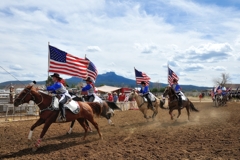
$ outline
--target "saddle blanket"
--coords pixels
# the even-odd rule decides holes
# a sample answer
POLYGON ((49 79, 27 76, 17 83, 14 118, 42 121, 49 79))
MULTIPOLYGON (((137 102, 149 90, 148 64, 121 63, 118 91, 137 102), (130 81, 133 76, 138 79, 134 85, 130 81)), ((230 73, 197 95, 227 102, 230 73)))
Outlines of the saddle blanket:
MULTIPOLYGON (((64 104, 64 107, 70 110, 72 113, 77 114, 80 112, 80 107, 76 101, 72 100, 68 103, 64 104)), ((56 109, 59 109, 59 101, 57 97, 54 97, 53 103, 53 107, 56 109)))

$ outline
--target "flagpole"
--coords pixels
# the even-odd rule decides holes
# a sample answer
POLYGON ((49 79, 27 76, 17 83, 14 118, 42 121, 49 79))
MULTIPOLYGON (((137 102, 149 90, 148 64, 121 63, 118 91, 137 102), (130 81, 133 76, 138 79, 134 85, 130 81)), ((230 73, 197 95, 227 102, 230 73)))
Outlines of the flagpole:
MULTIPOLYGON (((48 77, 47 75, 47 82, 49 77, 49 73, 50 61, 50 52, 49 48, 50 42, 48 42, 48 72, 47 70, 48 74, 47 73, 48 77)), ((47 85, 48 85, 48 84, 47 83, 47 85)))
POLYGON ((169 72, 169 63, 167 61, 167 84, 169 84, 168 80, 169 72))
POLYGON ((135 76, 136 88, 137 86, 137 82, 136 77, 136 73, 135 69, 136 70, 134 66, 134 72, 135 76))

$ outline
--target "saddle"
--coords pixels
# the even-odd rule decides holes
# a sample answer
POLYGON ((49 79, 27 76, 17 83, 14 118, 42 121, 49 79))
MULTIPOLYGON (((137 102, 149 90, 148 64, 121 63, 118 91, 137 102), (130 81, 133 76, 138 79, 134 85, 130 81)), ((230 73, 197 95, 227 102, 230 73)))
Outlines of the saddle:
POLYGON ((177 97, 178 99, 178 96, 177 95, 179 95, 181 96, 182 100, 182 101, 186 101, 187 99, 187 98, 181 91, 177 94, 176 94, 177 97))
MULTIPOLYGON (((80 112, 80 107, 76 101, 72 100, 69 101, 68 99, 68 102, 65 104, 64 105, 65 108, 70 110, 72 113, 77 114, 80 112)), ((59 110, 59 99, 57 97, 53 97, 52 108, 53 106, 54 110, 59 110)))
MULTIPOLYGON (((156 100, 155 96, 150 92, 149 93, 149 99, 153 102, 157 101, 156 100)), ((146 98, 144 97, 143 96, 144 102, 148 102, 146 98)))

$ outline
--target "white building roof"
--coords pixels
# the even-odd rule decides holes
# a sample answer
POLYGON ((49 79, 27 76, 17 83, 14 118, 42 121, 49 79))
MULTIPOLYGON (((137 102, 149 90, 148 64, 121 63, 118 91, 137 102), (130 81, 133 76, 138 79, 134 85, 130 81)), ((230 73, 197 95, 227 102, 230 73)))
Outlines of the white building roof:
POLYGON ((97 89, 98 91, 107 93, 110 92, 112 92, 120 89, 122 88, 110 86, 104 85, 105 86, 97 87, 97 89))

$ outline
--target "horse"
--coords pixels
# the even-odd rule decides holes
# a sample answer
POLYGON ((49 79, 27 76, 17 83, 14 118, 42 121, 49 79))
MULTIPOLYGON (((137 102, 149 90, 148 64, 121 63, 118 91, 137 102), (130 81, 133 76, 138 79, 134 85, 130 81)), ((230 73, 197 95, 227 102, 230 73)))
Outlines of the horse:
POLYGON ((185 107, 187 111, 188 116, 188 120, 189 120, 190 112, 190 110, 197 112, 198 112, 200 111, 196 109, 193 104, 188 98, 184 99, 182 99, 182 105, 183 107, 181 108, 179 107, 178 102, 178 98, 173 88, 169 86, 168 85, 165 89, 164 94, 163 92, 163 97, 166 97, 168 94, 169 99, 168 103, 169 107, 169 113, 171 117, 172 121, 173 120, 173 116, 172 112, 177 109, 178 111, 178 113, 177 120, 181 114, 181 109, 183 109, 185 107))
POLYGON ((228 95, 231 95, 227 93, 224 95, 220 94, 216 94, 215 97, 214 101, 215 105, 215 107, 223 106, 227 104, 227 102, 230 96, 228 95))
POLYGON ((160 98, 159 100, 156 96, 155 99, 154 103, 153 101, 152 103, 155 108, 154 111, 153 109, 148 107, 148 101, 147 103, 144 99, 144 97, 140 96, 136 91, 132 91, 129 96, 129 100, 130 99, 134 98, 136 101, 138 107, 141 112, 143 113, 145 119, 146 117, 147 121, 150 117, 151 118, 154 120, 155 117, 158 113, 158 106, 160 106, 160 98), (153 114, 153 115, 148 117, 147 114, 147 110, 149 110, 149 109, 153 111, 153 114))
MULTIPOLYGON (((40 110, 39 115, 39 119, 31 126, 30 131, 28 137, 29 143, 31 140, 33 131, 36 127, 41 125, 44 124, 44 126, 41 133, 39 138, 35 144, 32 151, 36 151, 40 146, 41 141, 48 129, 52 123, 57 123, 56 120, 58 117, 59 113, 59 109, 55 107, 54 102, 55 104, 54 98, 55 100, 54 96, 49 95, 38 91, 34 86, 28 85, 23 90, 14 101, 14 106, 18 106, 24 103, 29 103, 30 100, 34 101, 39 108, 40 110)), ((83 139, 85 140, 88 131, 88 127, 85 123, 85 119, 86 119, 92 123, 97 130, 97 131, 99 135, 100 139, 102 139, 102 135, 99 128, 97 123, 94 119, 93 111, 89 104, 84 102, 78 102, 71 100, 73 101, 69 103, 73 103, 78 106, 75 113, 67 109, 66 112, 66 122, 71 122, 69 121, 77 120, 84 129, 85 131, 83 139)), ((94 106, 99 108, 100 109, 95 109, 97 115, 100 115, 101 111, 101 107, 99 104, 98 106, 94 106)))
MULTIPOLYGON (((114 102, 102 101, 101 105, 102 109, 101 116, 106 118, 107 119, 109 124, 113 126, 114 126, 114 124, 111 119, 114 115, 114 110, 120 110, 120 109, 114 102)), ((81 97, 74 95, 74 96, 73 100, 78 101, 82 101, 82 102, 86 100, 88 100, 87 97, 88 96, 81 97)), ((69 131, 66 133, 70 134, 72 133, 72 129, 74 125, 75 121, 75 120, 71 123, 69 131)), ((98 103, 99 105, 99 102, 85 102, 91 105, 90 106, 92 105, 90 104, 98 103)), ((91 132, 91 129, 89 125, 87 119, 85 122, 88 127, 89 127, 89 128, 91 132)))

